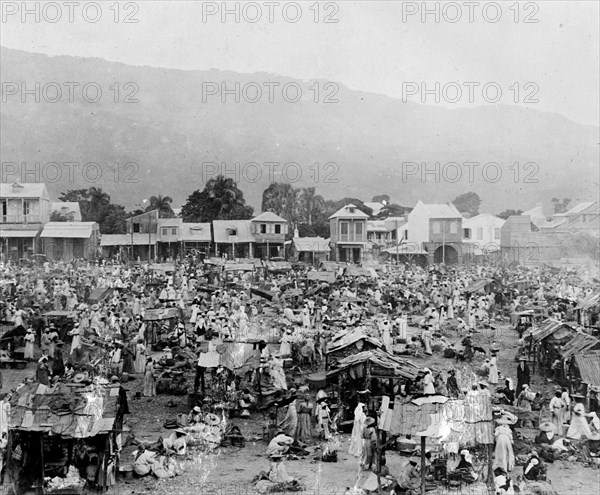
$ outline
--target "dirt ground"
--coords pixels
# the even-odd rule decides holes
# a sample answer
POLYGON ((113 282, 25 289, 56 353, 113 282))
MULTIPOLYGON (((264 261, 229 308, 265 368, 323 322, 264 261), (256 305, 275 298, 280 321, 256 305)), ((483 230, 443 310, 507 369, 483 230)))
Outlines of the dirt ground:
MULTIPOLYGON (((240 495, 253 493, 250 480, 261 471, 268 469, 269 464, 265 454, 266 442, 262 440, 263 425, 267 420, 258 414, 247 420, 237 418, 230 420, 240 427, 247 441, 244 448, 226 447, 212 454, 191 453, 183 464, 185 471, 183 475, 165 480, 158 480, 150 476, 140 479, 124 479, 110 492, 126 495, 151 493, 170 495, 181 494, 240 495)), ((314 460, 317 442, 309 448, 311 455, 304 459, 287 461, 286 466, 289 474, 297 478, 304 486, 304 493, 327 495, 343 495, 348 487, 353 487, 358 480, 360 471, 357 459, 347 453, 349 435, 342 435, 342 441, 337 463, 324 463, 314 460)), ((187 396, 175 397, 162 395, 154 398, 134 398, 135 392, 141 389, 142 378, 138 377, 134 382, 124 385, 129 391, 131 414, 127 417, 126 426, 131 429, 130 434, 141 440, 151 441, 170 433, 161 426, 165 419, 175 417, 177 413, 188 413, 187 396), (177 404, 174 408, 166 407, 170 399, 177 404)), ((584 468, 581 464, 558 461, 548 466, 548 478, 559 494, 592 495, 600 493, 600 469, 584 468)), ((516 364, 515 360, 518 344, 518 336, 506 322, 497 324, 496 330, 487 330, 475 334, 474 345, 488 348, 494 338, 500 345, 501 349, 498 360, 499 369, 502 375, 516 379, 516 364)), ((470 364, 461 364, 457 366, 454 360, 445 359, 438 353, 432 357, 414 359, 414 363, 444 371, 456 367, 463 379, 462 387, 469 385, 466 381, 476 379, 473 373, 483 362, 483 356, 479 356, 470 364)), ((387 463, 392 473, 397 472, 407 459, 396 452, 387 452, 387 463)), ((535 373, 532 386, 536 390, 547 390, 553 384, 535 373)), ((467 487, 461 492, 475 495, 488 493, 485 485, 481 483, 467 487)), ((122 457, 121 464, 131 463, 134 446, 126 445, 122 457)), ((459 347, 462 336, 451 334, 446 337, 459 347)), ((521 473, 521 468, 517 467, 512 478, 521 473)), ((444 491, 427 492, 434 495, 444 491)))

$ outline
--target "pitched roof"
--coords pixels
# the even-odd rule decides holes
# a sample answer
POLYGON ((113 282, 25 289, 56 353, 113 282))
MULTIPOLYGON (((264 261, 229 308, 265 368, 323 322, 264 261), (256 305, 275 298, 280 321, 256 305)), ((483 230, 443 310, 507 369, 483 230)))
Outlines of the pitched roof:
POLYGON ((387 353, 379 349, 371 349, 373 350, 364 351, 345 357, 337 362, 334 369, 328 372, 326 376, 329 378, 338 374, 343 371, 362 363, 370 362, 386 369, 390 370, 391 374, 409 379, 416 379, 419 368, 410 361, 387 353))
POLYGON ((583 354, 588 351, 600 349, 600 339, 584 333, 580 333, 574 337, 562 347, 561 352, 562 358, 565 359, 577 354, 583 354))
POLYGON ((563 328, 576 332, 574 328, 566 322, 558 320, 552 318, 548 318, 537 328, 536 328, 531 332, 531 336, 534 342, 539 342, 547 338, 555 333, 559 330, 563 328))
POLYGON ((253 222, 271 222, 288 223, 286 222, 288 221, 281 217, 270 211, 267 211, 262 213, 255 217, 250 220, 253 222))
POLYGON ((423 206, 427 214, 431 218, 462 218, 462 216, 455 206, 451 203, 447 204, 427 204, 423 203, 423 206))
POLYGON ((326 354, 338 351, 351 345, 361 340, 368 342, 379 348, 383 346, 382 342, 368 335, 360 328, 354 328, 350 331, 343 330, 334 336, 327 348, 326 354))
POLYGON ((575 354, 575 359, 580 372, 582 382, 595 387, 600 387, 600 351, 583 355, 579 354, 575 354))
POLYGON ((579 214, 583 212, 598 202, 592 201, 588 202, 583 202, 579 203, 572 208, 566 212, 566 215, 572 215, 579 214))
POLYGON ((248 220, 213 220, 214 240, 215 243, 241 243, 254 242, 254 238, 251 232, 251 222, 248 220), (234 230, 236 231, 236 235, 232 236, 230 232, 234 230))
POLYGON ((329 252, 330 248, 329 239, 325 239, 321 237, 300 237, 298 238, 293 238, 292 242, 297 250, 297 251, 302 252, 329 252))
POLYGON ((34 198, 47 197, 46 185, 43 183, 22 183, 16 182, 11 184, 5 183, 0 183, 0 198, 34 198))
POLYGON ((338 218, 355 218, 359 219, 368 218, 370 217, 353 204, 349 204, 339 209, 339 210, 329 217, 329 219, 338 218))
POLYGON ((45 238, 79 238, 88 239, 91 237, 94 230, 98 230, 98 224, 95 222, 50 222, 45 225, 40 237, 45 238))

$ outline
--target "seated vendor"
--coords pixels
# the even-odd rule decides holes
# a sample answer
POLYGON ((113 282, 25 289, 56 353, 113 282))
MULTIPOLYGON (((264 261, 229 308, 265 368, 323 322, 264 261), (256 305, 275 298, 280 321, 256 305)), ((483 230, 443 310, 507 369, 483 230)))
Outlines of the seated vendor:
POLYGON ((274 438, 270 442, 267 448, 266 452, 267 456, 280 455, 286 454, 293 443, 294 439, 286 435, 285 435, 283 431, 279 430, 274 438))
POLYGON ((468 450, 465 449, 460 452, 461 459, 456 467, 456 471, 464 471, 464 475, 463 480, 467 483, 472 483, 477 480, 478 476, 474 469, 472 462, 472 456, 468 450))
POLYGON ((135 473, 139 476, 144 476, 150 474, 153 465, 156 460, 157 453, 143 448, 144 447, 140 447, 140 449, 134 453, 135 460, 133 464, 133 469, 135 473))
POLYGON ((416 495, 420 493, 421 479, 420 473, 418 467, 420 459, 416 457, 411 457, 406 465, 403 466, 397 478, 397 486, 408 495, 416 495))
POLYGON ((167 453, 168 454, 185 455, 187 451, 187 444, 186 439, 187 433, 181 429, 177 429, 166 439, 163 440, 163 445, 167 453))
POLYGON ((204 422, 203 421, 203 416, 201 408, 199 406, 195 406, 190 412, 188 415, 188 425, 192 425, 204 422))
POLYGON ((526 480, 535 481, 544 480, 545 478, 546 468, 538 456, 534 454, 527 461, 523 469, 523 475, 526 480))

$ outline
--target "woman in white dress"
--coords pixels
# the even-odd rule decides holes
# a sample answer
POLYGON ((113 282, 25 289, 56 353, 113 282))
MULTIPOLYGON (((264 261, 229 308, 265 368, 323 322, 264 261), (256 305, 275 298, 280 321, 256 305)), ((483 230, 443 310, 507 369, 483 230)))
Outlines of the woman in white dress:
POLYGON ((573 413, 569 427, 566 436, 571 439, 579 440, 583 437, 590 438, 592 433, 585 414, 584 404, 578 403, 573 408, 573 413))
POLYGON ((81 348, 81 333, 80 324, 76 323, 74 327, 69 333, 69 335, 73 336, 73 337, 71 345, 71 350, 70 354, 74 354, 75 350, 81 348))
POLYGON ((494 354, 493 353, 489 363, 488 380, 489 383, 494 385, 498 384, 499 380, 498 374, 497 359, 496 355, 494 354))
POLYGON ((140 374, 145 372, 146 360, 146 347, 140 339, 138 339, 135 347, 136 355, 135 354, 134 368, 135 372, 140 374))
POLYGON ((367 417, 364 410, 365 403, 359 402, 354 412, 354 422, 350 441, 349 454, 359 458, 362 454, 362 439, 365 422, 367 417))
POLYGON ((35 335, 33 329, 29 328, 25 337, 25 344, 24 359, 28 360, 32 360, 34 357, 34 349, 35 335))

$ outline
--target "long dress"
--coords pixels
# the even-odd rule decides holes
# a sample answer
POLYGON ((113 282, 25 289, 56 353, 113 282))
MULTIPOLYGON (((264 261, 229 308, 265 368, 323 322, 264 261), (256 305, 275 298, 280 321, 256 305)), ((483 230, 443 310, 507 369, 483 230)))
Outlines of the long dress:
POLYGON ((30 332, 25 337, 25 344, 24 359, 33 359, 34 355, 34 348, 35 336, 34 334, 30 332))
POLYGON ((281 430, 283 430, 286 435, 293 438, 296 438, 297 429, 298 425, 298 418, 296 406, 295 402, 291 402, 287 407, 286 415, 282 421, 279 426, 281 430))
POLYGON ((135 373, 144 373, 146 364, 146 357, 145 353, 146 349, 144 343, 137 343, 136 346, 136 355, 134 363, 134 367, 135 373))
POLYGON ((362 437, 366 418, 366 414, 364 412, 364 403, 359 403, 354 412, 354 422, 350 441, 349 454, 359 457, 362 455, 362 437))
POLYGON ((156 386, 154 374, 153 364, 154 363, 150 362, 145 365, 145 373, 143 387, 143 394, 145 397, 156 396, 156 386))
POLYGON ((498 375, 497 360, 496 356, 492 356, 489 363, 488 381, 489 383, 494 385, 498 384, 499 380, 498 375))
POLYGON ((556 433, 559 437, 563 435, 564 409, 564 404, 561 399, 557 397, 553 397, 549 404, 549 409, 552 415, 551 420, 554 425, 556 429, 556 433))
POLYGON ((584 417, 585 411, 583 404, 579 403, 574 406, 573 410, 573 414, 566 436, 571 439, 580 440, 584 435, 587 439, 592 435, 590 427, 585 416, 584 417))
POLYGON ((305 402, 301 402, 298 412, 298 426, 296 439, 304 443, 308 443, 312 440, 311 425, 311 416, 313 408, 311 403, 305 402))
POLYGON ((509 426, 505 425, 500 425, 495 429, 496 442, 494 454, 494 462, 493 464, 494 468, 499 467, 503 468, 507 473, 513 471, 515 464, 515 458, 513 448, 513 444, 512 433, 509 426))
POLYGON ((363 432, 363 441, 361 459, 361 465, 363 469, 371 469, 372 465, 375 460, 375 448, 377 436, 376 429, 372 426, 370 426, 365 428, 363 432))
POLYGON ((131 374, 135 372, 134 365, 134 349, 131 343, 128 343, 123 349, 122 356, 123 362, 122 371, 125 373, 131 374))
POLYGON ((427 395, 433 395, 437 392, 435 390, 433 377, 431 373, 429 371, 423 378, 424 390, 424 394, 427 395))

